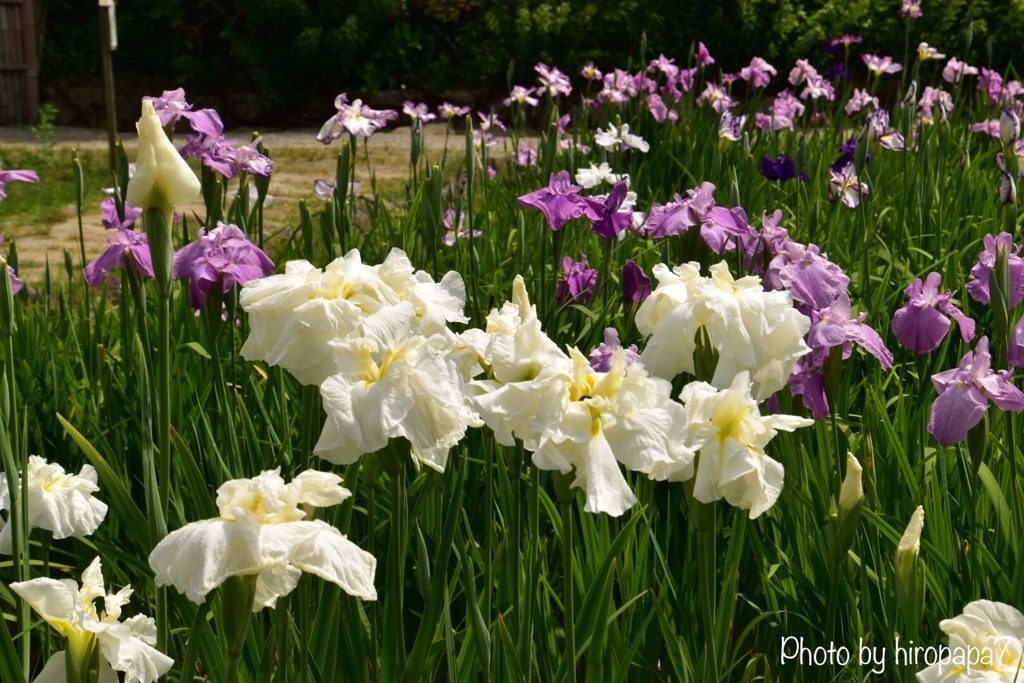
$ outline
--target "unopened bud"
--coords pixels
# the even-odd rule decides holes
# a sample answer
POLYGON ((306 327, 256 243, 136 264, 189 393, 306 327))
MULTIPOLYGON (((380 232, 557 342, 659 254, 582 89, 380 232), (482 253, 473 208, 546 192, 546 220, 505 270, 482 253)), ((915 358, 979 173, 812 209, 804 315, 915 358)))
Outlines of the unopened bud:
POLYGON ((862 474, 863 470, 858 460, 852 453, 848 453, 846 476, 842 483, 839 496, 838 506, 841 515, 848 514, 862 502, 864 495, 862 484, 862 474))
POLYGON ((1018 114, 1011 108, 1003 108, 999 120, 1000 141, 1004 146, 1012 144, 1020 135, 1020 120, 1018 114))
POLYGON ((897 583, 905 595, 909 595, 916 584, 916 577, 920 548, 920 541, 923 529, 924 517, 924 511, 922 506, 917 506, 896 549, 895 560, 897 583))

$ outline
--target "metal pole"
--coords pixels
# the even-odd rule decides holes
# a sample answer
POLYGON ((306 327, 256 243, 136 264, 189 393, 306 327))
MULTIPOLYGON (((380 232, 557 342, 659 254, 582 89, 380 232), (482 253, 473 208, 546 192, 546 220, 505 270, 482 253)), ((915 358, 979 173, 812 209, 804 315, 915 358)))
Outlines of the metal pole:
POLYGON ((102 64, 107 121, 109 166, 112 173, 116 173, 116 159, 115 148, 117 132, 117 123, 112 54, 114 47, 112 40, 112 22, 113 0, 99 0, 99 14, 102 64))

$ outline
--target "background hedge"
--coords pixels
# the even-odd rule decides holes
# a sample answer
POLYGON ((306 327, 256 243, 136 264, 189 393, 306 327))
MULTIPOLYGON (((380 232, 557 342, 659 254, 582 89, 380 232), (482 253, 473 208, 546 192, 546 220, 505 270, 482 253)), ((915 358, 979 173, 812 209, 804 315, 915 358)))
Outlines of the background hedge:
MULTIPOLYGON (((703 40, 725 71, 739 70, 754 55, 763 56, 785 74, 798 56, 822 63, 819 41, 850 31, 864 37, 863 51, 890 54, 902 61, 907 45, 906 23, 898 17, 899 0, 725 0, 717 2, 686 0, 163 0, 158 3, 122 3, 117 9, 120 45, 114 59, 119 89, 131 96, 184 85, 191 99, 221 108, 228 123, 317 123, 331 113, 330 102, 338 92, 400 101, 405 94, 435 103, 443 98, 464 99, 482 107, 507 93, 508 82, 534 84, 533 64, 543 60, 573 75, 588 60, 603 68, 639 63, 662 52, 684 63, 695 40, 703 40), (647 54, 641 55, 642 35, 646 35, 647 54)), ((923 0, 924 17, 910 26, 910 49, 922 40, 970 63, 1005 69, 1024 40, 1024 3, 1019 0, 923 0)), ((43 94, 56 98, 79 84, 99 85, 99 41, 96 4, 79 0, 47 0, 43 7, 43 94)), ((90 118, 93 107, 79 107, 76 116, 90 118)), ((134 110, 124 116, 134 121, 134 110)))

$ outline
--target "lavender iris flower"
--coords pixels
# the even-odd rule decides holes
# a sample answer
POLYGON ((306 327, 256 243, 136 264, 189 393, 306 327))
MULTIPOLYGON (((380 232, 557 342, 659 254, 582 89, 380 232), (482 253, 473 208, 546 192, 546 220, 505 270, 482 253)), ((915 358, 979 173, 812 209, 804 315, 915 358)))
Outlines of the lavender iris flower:
POLYGON ((1008 370, 992 372, 988 336, 982 336, 973 352, 968 352, 962 359, 958 367, 932 376, 932 381, 939 395, 932 404, 928 430, 940 444, 951 444, 964 440, 970 430, 982 420, 989 401, 1004 410, 1021 411, 1024 407, 1024 394, 1009 381, 1013 373, 1008 370))
POLYGON ((39 177, 34 171, 28 170, 9 170, 5 171, 0 168, 0 202, 7 196, 4 190, 5 183, 13 181, 30 182, 35 183, 39 182, 39 177))
POLYGON ((107 249, 96 259, 83 268, 84 280, 91 286, 98 286, 102 281, 105 274, 116 267, 133 271, 137 274, 152 277, 153 271, 147 237, 145 233, 124 229, 117 229, 112 236, 107 238, 107 249))
POLYGON ((705 242, 712 251, 718 254, 735 250, 737 241, 744 242, 750 239, 756 239, 757 235, 748 223, 745 211, 742 207, 727 208, 723 207, 714 207, 708 211, 701 226, 701 235, 705 242))
POLYGON ((581 254, 581 260, 573 261, 571 257, 565 256, 562 261, 562 274, 556 288, 556 299, 559 303, 570 302, 585 304, 589 302, 593 294, 597 279, 597 270, 588 268, 585 254, 581 254))
POLYGON ((640 266, 631 260, 627 260, 623 267, 623 294, 625 303, 639 304, 643 301, 650 295, 652 282, 640 266))
POLYGON ((924 354, 938 348, 950 327, 950 318, 956 321, 962 338, 966 342, 970 342, 975 336, 975 322, 958 309, 950 300, 954 292, 948 291, 940 294, 941 273, 933 272, 927 275, 924 282, 917 277, 904 291, 908 299, 904 306, 895 312, 891 326, 892 331, 901 344, 917 354, 924 354))
MULTIPOLYGON (((589 354, 591 368, 598 372, 609 372, 611 368, 612 357, 617 349, 622 348, 617 330, 611 326, 604 330, 602 343, 592 349, 589 354)), ((628 370, 638 357, 638 350, 636 344, 632 344, 624 350, 626 361, 624 372, 628 370)))
POLYGON ((836 346, 842 346, 843 358, 848 358, 852 351, 852 342, 855 342, 877 358, 884 369, 891 368, 892 356, 875 330, 862 322, 867 314, 862 312, 855 320, 850 318, 850 302, 845 290, 830 307, 812 312, 811 318, 812 324, 807 336, 807 342, 813 352, 821 352, 836 346))
POLYGON ((789 240, 778 252, 769 264, 765 280, 766 286, 775 289, 785 289, 808 315, 810 311, 828 309, 846 291, 850 281, 840 267, 821 254, 819 248, 813 244, 805 245, 789 240))
POLYGON ((1024 368, 1024 317, 1021 317, 1011 332, 1008 346, 1007 357, 1008 364, 1012 366, 1024 368))
POLYGON ((889 129, 889 113, 883 109, 876 109, 868 114, 865 126, 866 131, 870 134, 871 138, 876 141, 884 148, 897 151, 901 151, 905 149, 905 141, 902 135, 894 129, 889 129))
POLYGON ((197 240, 184 247, 174 255, 173 278, 190 278, 190 305, 196 309, 204 308, 209 291, 219 282, 223 292, 228 292, 236 282, 241 285, 250 280, 269 275, 273 269, 273 263, 265 253, 249 241, 237 226, 218 222, 217 227, 208 233, 200 232, 197 240))
POLYGON ((174 90, 165 90, 160 97, 144 96, 143 101, 151 101, 162 127, 172 129, 179 118, 183 116, 187 117, 193 106, 186 101, 184 89, 180 87, 174 90))
POLYGON ((971 297, 984 305, 990 303, 989 272, 994 268, 997 256, 997 252, 1001 249, 1007 252, 1008 273, 1009 277, 1008 307, 1013 308, 1024 299, 1024 258, 1020 257, 1021 246, 1013 244, 1013 237, 1008 233, 1002 232, 995 236, 986 233, 983 239, 984 250, 979 254, 978 261, 971 270, 971 279, 967 284, 967 290, 971 297))
POLYGON ((563 170, 555 174, 551 174, 548 187, 540 189, 522 196, 516 200, 522 205, 539 209, 543 212, 551 229, 555 231, 560 230, 568 220, 582 216, 587 206, 584 198, 579 195, 582 186, 571 184, 568 171, 563 170))
POLYGON ((685 199, 678 194, 674 194, 674 201, 664 205, 656 203, 652 204, 644 231, 645 236, 655 238, 667 237, 684 233, 690 228, 701 224, 709 210, 715 206, 713 195, 716 186, 706 181, 699 186, 688 191, 685 199))
POLYGON ((829 406, 825 389, 824 375, 807 359, 811 356, 806 356, 794 365, 793 372, 790 376, 789 381, 790 391, 793 396, 800 396, 805 407, 809 409, 814 419, 818 420, 823 419, 828 415, 829 406))
POLYGON ((120 229, 127 230, 133 227, 138 218, 142 215, 142 209, 124 204, 124 220, 122 220, 117 211, 116 203, 113 197, 108 197, 100 202, 101 221, 105 229, 120 229))

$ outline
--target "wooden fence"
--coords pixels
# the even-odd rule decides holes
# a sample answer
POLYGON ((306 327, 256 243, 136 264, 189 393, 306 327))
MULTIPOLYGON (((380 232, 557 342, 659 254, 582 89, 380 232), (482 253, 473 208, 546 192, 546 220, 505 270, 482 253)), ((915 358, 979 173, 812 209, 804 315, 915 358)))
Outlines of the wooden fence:
POLYGON ((0 124, 22 124, 34 121, 39 105, 38 74, 38 57, 35 32, 36 28, 33 0, 0 0, 0 124))

